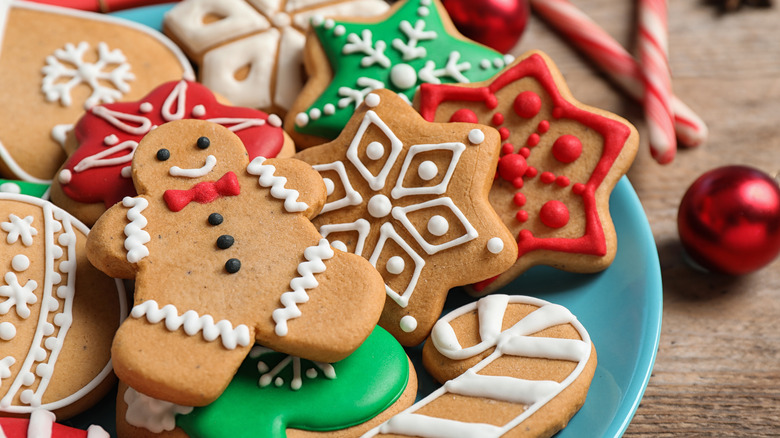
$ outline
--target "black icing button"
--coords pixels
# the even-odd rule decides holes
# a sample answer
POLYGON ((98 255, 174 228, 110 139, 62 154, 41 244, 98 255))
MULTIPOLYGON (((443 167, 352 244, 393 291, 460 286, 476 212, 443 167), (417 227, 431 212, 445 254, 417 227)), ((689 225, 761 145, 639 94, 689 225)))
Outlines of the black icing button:
POLYGON ((240 270, 241 266, 241 261, 235 258, 230 258, 225 264, 225 268, 227 272, 232 274, 236 273, 240 270))
POLYGON ((229 235, 222 235, 218 237, 217 242, 217 247, 221 249, 226 249, 230 248, 233 244, 234 240, 233 236, 229 235))
POLYGON ((223 221, 224 220, 222 215, 218 213, 213 213, 209 215, 208 219, 208 223, 213 226, 220 225, 223 221))
POLYGON ((210 141, 208 137, 203 136, 198 138, 197 143, 197 147, 201 149, 205 149, 209 147, 210 145, 210 141))
POLYGON ((169 159, 170 157, 170 152, 168 149, 162 148, 157 151, 156 156, 157 160, 161 161, 165 161, 169 159))

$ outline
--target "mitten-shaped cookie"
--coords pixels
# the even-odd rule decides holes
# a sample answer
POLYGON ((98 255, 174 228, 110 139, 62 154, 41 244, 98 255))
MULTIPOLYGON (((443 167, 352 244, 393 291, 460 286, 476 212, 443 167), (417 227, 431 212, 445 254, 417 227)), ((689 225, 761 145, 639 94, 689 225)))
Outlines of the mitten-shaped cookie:
POLYGON ((128 385, 149 396, 188 406, 200 406, 212 402, 223 391, 255 341, 275 350, 313 360, 333 362, 344 358, 364 341, 378 319, 384 298, 381 276, 362 258, 333 249, 309 221, 322 207, 327 189, 316 171, 305 163, 291 159, 257 158, 250 163, 243 145, 236 135, 218 124, 195 120, 183 120, 161 125, 140 142, 132 162, 132 177, 139 196, 126 198, 99 218, 88 242, 89 258, 98 268, 117 277, 136 278, 134 304, 130 317, 120 326, 112 348, 115 371, 128 385))

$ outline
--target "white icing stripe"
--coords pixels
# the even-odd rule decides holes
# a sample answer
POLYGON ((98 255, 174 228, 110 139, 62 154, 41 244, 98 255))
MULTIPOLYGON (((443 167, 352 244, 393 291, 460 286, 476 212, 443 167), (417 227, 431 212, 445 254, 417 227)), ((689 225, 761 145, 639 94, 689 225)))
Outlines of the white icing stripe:
POLYGON ((147 219, 143 216, 142 211, 148 207, 148 200, 141 197, 125 197, 122 202, 125 207, 130 208, 127 212, 127 218, 130 222, 124 228, 125 239, 124 246, 127 251, 127 260, 131 263, 138 263, 140 260, 149 255, 149 249, 144 245, 151 240, 150 235, 144 229, 148 223, 147 219))
POLYGON ((370 231, 370 223, 365 219, 361 218, 352 223, 332 224, 327 224, 320 227, 319 231, 323 237, 327 237, 331 233, 354 231, 358 234, 356 245, 354 250, 354 254, 361 255, 367 238, 370 231))
POLYGON ((187 168, 183 169, 177 166, 172 166, 169 170, 169 174, 175 177, 198 178, 206 175, 213 170, 217 163, 217 158, 213 155, 207 155, 204 165, 198 168, 187 168))
POLYGON ((35 409, 31 414, 28 424, 27 437, 44 438, 50 438, 52 435, 53 424, 56 420, 55 414, 44 409, 35 409))
POLYGON ((98 116, 113 126, 120 130, 132 135, 141 136, 146 134, 152 129, 152 123, 149 118, 133 114, 124 113, 112 110, 102 106, 97 106, 91 109, 94 116, 98 116))
POLYGON ((273 311, 272 316, 276 324, 275 332, 279 336, 285 336, 288 332, 287 321, 302 316, 297 304, 305 303, 310 299, 305 289, 311 289, 316 288, 319 284, 313 274, 325 272, 326 268, 324 261, 333 257, 335 253, 329 244, 328 240, 323 238, 318 243, 318 245, 309 247, 304 250, 304 257, 306 261, 299 264, 297 270, 300 276, 291 280, 290 285, 291 291, 286 292, 281 295, 280 300, 283 306, 273 311))
POLYGON ((398 434, 412 436, 417 436, 427 438, 470 438, 479 437, 483 438, 487 437, 500 436, 500 428, 492 425, 481 423, 468 423, 416 414, 408 413, 401 413, 392 418, 380 428, 379 433, 388 434, 398 434))
POLYGON ((506 341, 501 343, 500 348, 506 354, 517 356, 532 357, 572 361, 576 362, 580 361, 590 353, 590 346, 581 340, 548 338, 524 336, 519 336, 506 339, 506 341))
POLYGON ((101 426, 97 425, 90 425, 87 430, 87 438, 110 438, 110 434, 104 430, 101 426))
POLYGON ((238 346, 245 347, 250 345, 251 341, 248 326, 241 324, 234 328, 231 322, 227 320, 221 320, 216 323, 211 315, 200 315, 192 310, 186 311, 183 315, 179 315, 178 310, 173 304, 167 304, 161 310, 155 300, 148 300, 132 308, 131 314, 132 318, 145 318, 151 323, 155 324, 163 321, 168 331, 175 331, 182 327, 186 335, 193 336, 201 332, 205 340, 211 342, 220 338, 224 347, 230 350, 234 349, 238 346))
POLYGON ((164 120, 168 121, 181 120, 185 115, 185 109, 187 85, 187 81, 180 81, 173 89, 164 102, 161 109, 161 114, 164 120), (176 110, 172 114, 171 109, 174 103, 176 103, 176 110))
POLYGON ((220 124, 226 127, 231 131, 235 132, 257 126, 263 126, 266 122, 265 120, 256 118, 233 118, 224 117, 220 118, 216 118, 206 119, 208 121, 220 124))
POLYGON ((498 376, 480 375, 468 370, 459 378, 446 382, 445 386, 448 392, 466 396, 490 398, 496 400, 521 404, 532 404, 545 397, 560 390, 560 384, 554 381, 542 380, 538 381, 521 379, 504 376, 498 376))
POLYGON ((259 176, 258 181, 261 187, 271 188, 270 193, 273 197, 284 201, 284 207, 287 212, 299 212, 307 210, 308 206, 306 203, 298 201, 299 191, 286 188, 287 178, 274 175, 276 168, 272 165, 268 164, 264 164, 266 158, 262 157, 256 157, 247 167, 247 172, 252 175, 259 176))
POLYGON ((73 172, 80 172, 95 167, 113 166, 114 165, 130 162, 138 145, 138 143, 132 140, 128 140, 107 149, 102 150, 98 153, 84 158, 73 167, 73 172), (128 150, 127 154, 118 157, 103 159, 103 158, 124 150, 128 150))
POLYGON ((509 297, 506 295, 492 295, 478 301, 478 309, 479 329, 480 339, 484 340, 495 339, 501 334, 504 314, 508 304, 509 297))

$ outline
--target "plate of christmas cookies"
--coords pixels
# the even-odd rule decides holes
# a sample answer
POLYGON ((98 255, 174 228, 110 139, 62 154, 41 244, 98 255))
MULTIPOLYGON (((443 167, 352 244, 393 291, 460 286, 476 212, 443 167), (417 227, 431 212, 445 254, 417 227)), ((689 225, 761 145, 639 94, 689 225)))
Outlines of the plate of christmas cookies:
POLYGON ((657 250, 643 209, 625 174, 637 153, 638 133, 623 117, 577 102, 551 58, 538 50, 512 57, 467 40, 456 31, 438 0, 185 1, 101 15, 0 0, 5 33, 18 32, 32 21, 48 35, 40 69, 5 38, 7 61, 32 70, 20 84, 31 106, 23 111, 53 114, 36 122, 37 141, 56 152, 43 166, 3 133, 0 195, 0 240, 7 269, 0 291, 0 436, 220 437, 225 436, 311 437, 317 436, 536 437, 622 436, 637 408, 651 374, 660 335, 662 291, 657 250), (101 29, 103 40, 69 41, 68 28, 101 29), (144 47, 166 63, 150 67, 144 47))

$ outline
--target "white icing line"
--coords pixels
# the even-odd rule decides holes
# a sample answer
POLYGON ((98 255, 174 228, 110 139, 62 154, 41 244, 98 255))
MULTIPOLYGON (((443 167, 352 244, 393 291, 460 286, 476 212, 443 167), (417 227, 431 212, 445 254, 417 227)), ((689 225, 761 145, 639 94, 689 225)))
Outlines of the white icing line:
POLYGON ((131 263, 138 263, 140 260, 149 255, 149 249, 144 245, 151 240, 150 235, 144 229, 148 223, 147 219, 143 216, 142 211, 148 207, 148 202, 145 198, 139 197, 125 197, 122 201, 122 205, 130 209, 127 212, 127 219, 131 222, 124 227, 125 240, 123 245, 127 251, 127 260, 131 263))
POLYGON ((270 188, 270 192, 273 197, 284 201, 284 207, 287 212, 300 212, 308 209, 308 205, 304 202, 298 201, 299 191, 286 188, 287 178, 274 175, 276 168, 272 165, 268 164, 264 164, 266 158, 262 157, 256 157, 247 167, 247 172, 252 175, 259 176, 258 181, 261 187, 270 188))
POLYGON ((169 170, 169 174, 172 176, 177 177, 198 178, 206 175, 213 170, 217 163, 217 158, 213 155, 207 155, 204 165, 198 168, 187 168, 183 169, 177 166, 172 166, 169 170))

